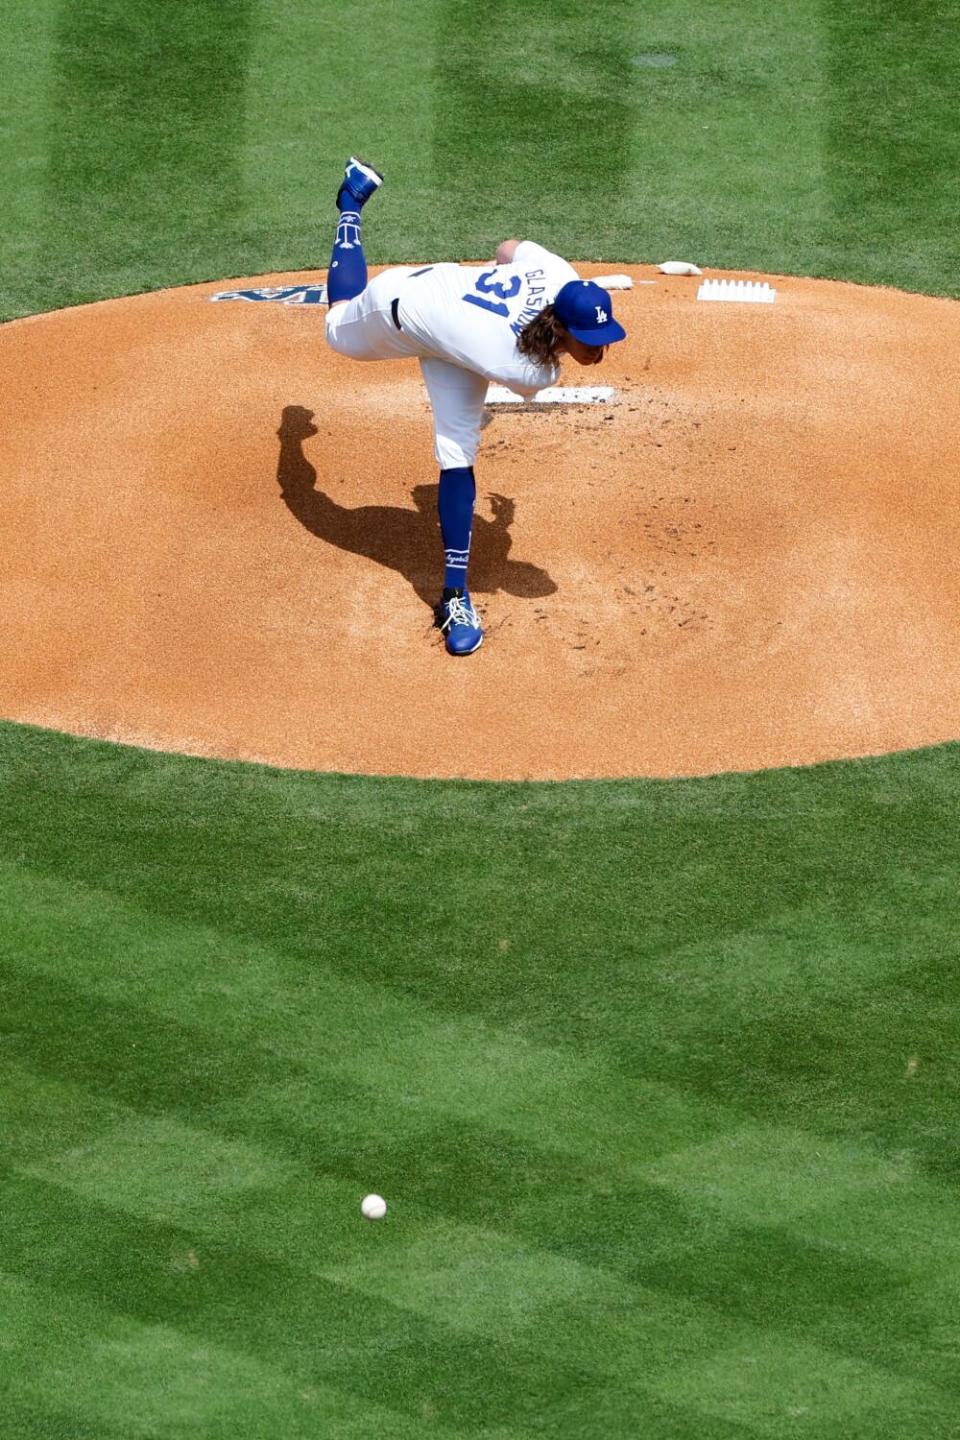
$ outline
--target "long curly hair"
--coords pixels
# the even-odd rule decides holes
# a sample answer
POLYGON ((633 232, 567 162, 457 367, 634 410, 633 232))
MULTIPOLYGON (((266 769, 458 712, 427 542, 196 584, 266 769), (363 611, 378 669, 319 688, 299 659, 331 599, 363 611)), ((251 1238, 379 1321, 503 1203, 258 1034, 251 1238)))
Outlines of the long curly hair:
POLYGON ((517 339, 517 349, 524 355, 541 365, 555 365, 559 363, 562 342, 565 332, 556 316, 554 305, 548 304, 531 320, 524 327, 517 339))

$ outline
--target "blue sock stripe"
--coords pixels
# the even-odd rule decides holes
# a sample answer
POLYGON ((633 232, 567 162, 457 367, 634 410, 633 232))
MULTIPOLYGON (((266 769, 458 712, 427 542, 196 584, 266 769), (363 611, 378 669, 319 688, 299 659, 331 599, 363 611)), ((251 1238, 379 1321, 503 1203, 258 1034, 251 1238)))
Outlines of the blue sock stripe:
POLYGON ((344 211, 340 214, 335 241, 335 248, 351 249, 362 245, 361 230, 361 221, 359 212, 353 211, 344 211))

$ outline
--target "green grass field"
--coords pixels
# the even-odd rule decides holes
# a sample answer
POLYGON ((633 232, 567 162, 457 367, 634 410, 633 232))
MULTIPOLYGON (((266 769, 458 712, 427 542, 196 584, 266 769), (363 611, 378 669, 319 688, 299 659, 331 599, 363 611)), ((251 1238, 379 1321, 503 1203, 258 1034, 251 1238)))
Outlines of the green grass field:
POLYGON ((0 315, 10 316, 173 283, 327 264, 336 173, 353 147, 377 157, 390 182, 377 202, 376 260, 434 259, 439 238, 445 255, 477 257, 506 235, 526 231, 573 257, 642 261, 678 254, 709 264, 831 276, 960 295, 960 240, 954 199, 960 152, 954 84, 960 41, 960 0, 794 0, 780 8, 755 0, 629 6, 612 0, 511 0, 491 15, 465 0, 423 0, 418 5, 359 0, 341 20, 334 6, 290 0, 24 0, 6 0, 0 77, 6 120, 0 135, 5 220, 0 223, 0 315))
MULTIPOLYGON (((145 753, 0 723, 0 1204, 0 1437, 4 1440, 412 1440, 416 1437, 696 1440, 949 1440, 960 1432, 959 1005, 960 744, 869 761, 695 781, 493 786, 299 774, 145 753), (361 1221, 358 1200, 371 1189, 389 1199, 383 1224, 361 1221)), ((5 317, 191 280, 325 265, 337 172, 353 147, 384 165, 373 261, 483 255, 506 234, 526 232, 576 258, 665 259, 833 276, 957 296, 958 0, 804 0, 773 10, 752 0, 716 4, 510 3, 492 12, 454 0, 399 7, 363 0, 347 13, 294 0, 8 0, 0 93, 0 312, 5 317)))

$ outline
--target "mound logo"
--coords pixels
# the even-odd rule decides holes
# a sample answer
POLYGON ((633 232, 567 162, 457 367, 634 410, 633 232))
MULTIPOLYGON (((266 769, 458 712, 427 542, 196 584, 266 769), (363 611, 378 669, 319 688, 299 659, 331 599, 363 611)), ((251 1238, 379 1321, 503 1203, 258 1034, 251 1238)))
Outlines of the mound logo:
POLYGON ((325 284, 304 284, 302 285, 275 287, 263 287, 245 290, 233 290, 215 293, 210 298, 212 302, 233 300, 269 302, 291 305, 325 304, 327 300, 327 293, 325 284))

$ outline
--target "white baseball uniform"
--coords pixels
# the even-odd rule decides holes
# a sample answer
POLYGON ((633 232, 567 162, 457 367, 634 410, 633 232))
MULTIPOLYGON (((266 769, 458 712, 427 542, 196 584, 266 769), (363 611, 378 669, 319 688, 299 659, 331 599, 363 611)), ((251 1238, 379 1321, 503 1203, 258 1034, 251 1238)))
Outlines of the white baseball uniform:
POLYGON ((359 360, 418 357, 434 416, 435 454, 441 469, 472 466, 479 443, 483 408, 489 381, 499 383, 526 397, 558 381, 559 366, 537 364, 515 348, 519 332, 577 273, 566 261, 533 242, 522 241, 509 264, 478 266, 443 263, 427 267, 396 267, 379 274, 357 297, 329 311, 326 321, 326 337, 333 350, 359 360))

